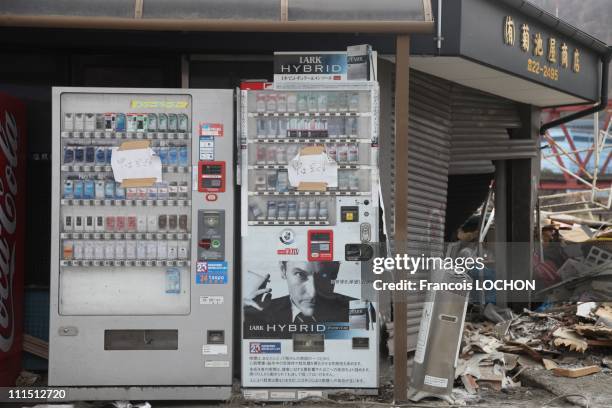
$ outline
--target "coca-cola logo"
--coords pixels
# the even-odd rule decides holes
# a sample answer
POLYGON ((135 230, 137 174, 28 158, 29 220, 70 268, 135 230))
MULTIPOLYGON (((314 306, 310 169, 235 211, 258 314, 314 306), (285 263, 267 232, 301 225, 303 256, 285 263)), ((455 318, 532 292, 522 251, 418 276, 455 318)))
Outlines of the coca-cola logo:
POLYGON ((14 297, 12 291, 15 272, 15 257, 17 216, 16 197, 18 193, 18 186, 16 172, 18 164, 18 150, 19 132, 15 118, 8 110, 4 115, 4 124, 0 115, 0 150, 4 156, 5 168, 0 170, 0 351, 8 352, 11 348, 14 340, 15 327, 14 316, 14 297))

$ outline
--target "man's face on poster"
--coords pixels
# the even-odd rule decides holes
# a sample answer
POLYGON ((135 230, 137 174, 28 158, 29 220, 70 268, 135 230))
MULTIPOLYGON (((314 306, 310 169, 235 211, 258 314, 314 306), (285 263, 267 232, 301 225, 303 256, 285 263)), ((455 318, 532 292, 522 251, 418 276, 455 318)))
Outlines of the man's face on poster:
POLYGON ((299 309, 304 316, 312 317, 315 312, 317 297, 333 294, 333 285, 332 280, 336 279, 339 265, 337 262, 281 262, 281 277, 287 281, 289 295, 292 303, 299 309))

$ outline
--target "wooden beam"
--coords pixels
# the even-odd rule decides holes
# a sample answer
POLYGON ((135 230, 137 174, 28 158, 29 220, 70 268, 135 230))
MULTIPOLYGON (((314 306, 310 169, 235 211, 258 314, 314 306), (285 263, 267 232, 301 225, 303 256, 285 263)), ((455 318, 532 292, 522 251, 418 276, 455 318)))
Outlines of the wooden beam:
MULTIPOLYGON (((408 187, 407 183, 408 163, 407 154, 409 146, 409 77, 410 55, 410 35, 397 35, 396 40, 396 70, 395 93, 395 150, 394 154, 395 176, 394 182, 395 192, 394 202, 395 210, 394 226, 395 230, 395 248, 397 254, 405 254, 407 249, 407 203, 408 187)), ((398 403, 407 400, 407 299, 402 291, 395 291, 393 303, 394 321, 394 401, 398 403)), ((402 275, 395 270, 395 281, 401 281, 402 275)))
POLYGON ((330 20, 304 21, 257 20, 201 19, 126 18, 116 17, 70 16, 36 15, 22 15, 0 14, 0 26, 11 27, 73 28, 78 29, 138 30, 162 31, 210 31, 233 32, 280 32, 329 33, 375 33, 386 34, 408 33, 415 34, 419 33, 428 34, 434 31, 434 21, 334 21, 330 20))

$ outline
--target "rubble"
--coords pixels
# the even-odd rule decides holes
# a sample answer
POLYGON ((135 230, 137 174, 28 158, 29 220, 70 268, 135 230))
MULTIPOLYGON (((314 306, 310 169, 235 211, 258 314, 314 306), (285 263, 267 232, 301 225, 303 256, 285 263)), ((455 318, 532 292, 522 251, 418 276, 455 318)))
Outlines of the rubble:
POLYGON ((495 321, 473 322, 466 322, 460 354, 455 375, 458 384, 462 385, 469 394, 475 394, 485 387, 500 391, 520 386, 519 378, 524 370, 531 369, 551 371, 554 375, 569 378, 576 378, 590 375, 609 369, 612 365, 612 357, 604 355, 600 358, 599 352, 611 352, 605 348, 612 348, 612 328, 609 324, 612 313, 612 303, 584 302, 586 303, 558 305, 536 312, 526 310, 518 316, 497 308, 494 313, 482 313, 495 321), (505 316, 509 320, 500 321, 499 316, 505 316))

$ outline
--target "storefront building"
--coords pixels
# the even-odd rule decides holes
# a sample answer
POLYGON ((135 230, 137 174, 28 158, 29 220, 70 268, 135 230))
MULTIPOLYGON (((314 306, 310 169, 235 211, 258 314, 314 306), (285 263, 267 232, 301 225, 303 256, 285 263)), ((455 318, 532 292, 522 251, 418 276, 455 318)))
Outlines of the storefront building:
MULTIPOLYGON (((370 2, 293 0, 262 0, 245 5, 238 1, 180 2, 115 0, 100 2, 77 2, 69 8, 43 1, 6 1, 0 8, 0 41, 4 63, 0 68, 0 90, 21 99, 26 104, 28 137, 25 266, 24 274, 26 287, 49 287, 51 107, 51 86, 233 89, 244 79, 272 79, 274 51, 339 51, 350 45, 369 44, 378 53, 377 80, 380 86, 380 167, 385 223, 393 251, 443 256, 445 242, 453 241, 455 231, 486 198, 492 179, 495 183, 495 241, 532 243, 534 210, 539 173, 540 109, 553 106, 598 104, 606 95, 610 47, 522 0, 426 0, 370 2)), ((424 297, 414 296, 404 302, 395 300, 395 332, 407 333, 407 338, 396 334, 395 355, 414 349, 424 297)), ((497 277, 530 277, 531 257, 528 248, 525 253, 499 254, 496 259, 497 277)), ((381 304, 382 316, 390 316, 392 298, 381 304)), ((405 376, 396 376, 396 389, 405 389, 405 376)), ((407 372, 400 359, 395 358, 399 371, 407 372)), ((233 372, 238 378, 240 364, 235 363, 233 372)), ((240 330, 240 319, 235 319, 235 332, 240 330)), ((240 282, 236 282, 235 294, 240 294, 240 282)), ((238 362, 240 346, 234 348, 238 362)))

